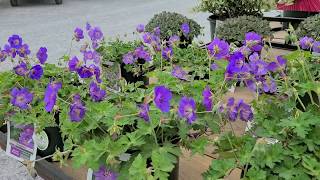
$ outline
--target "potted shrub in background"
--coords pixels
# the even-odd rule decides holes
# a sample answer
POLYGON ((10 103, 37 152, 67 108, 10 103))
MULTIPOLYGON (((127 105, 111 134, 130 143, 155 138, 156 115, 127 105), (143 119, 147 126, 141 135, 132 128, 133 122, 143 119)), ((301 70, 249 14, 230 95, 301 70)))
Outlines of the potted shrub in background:
POLYGON ((218 30, 216 36, 219 38, 224 39, 230 43, 233 43, 239 46, 243 43, 243 39, 245 39, 245 34, 248 32, 255 32, 261 35, 267 39, 272 38, 272 34, 270 26, 268 21, 261 19, 263 18, 252 16, 239 16, 241 17, 231 18, 226 20, 217 30, 218 30))
POLYGON ((320 24, 320 15, 317 15, 306 18, 303 22, 301 22, 297 29, 296 35, 297 33, 298 38, 301 38, 307 36, 312 38, 316 40, 319 40, 320 36, 320 32, 319 28, 320 24))
POLYGON ((215 37, 217 29, 222 23, 225 19, 230 18, 246 15, 258 16, 262 17, 262 10, 265 9, 265 10, 270 8, 274 6, 274 2, 273 1, 263 0, 246 0, 242 1, 230 0, 200 0, 200 2, 198 6, 193 9, 197 10, 195 11, 208 12, 212 14, 208 19, 210 23, 211 36, 212 40, 215 37))
POLYGON ((155 15, 150 20, 146 26, 146 31, 149 32, 153 32, 153 31, 158 28, 162 30, 160 31, 159 32, 161 41, 162 40, 164 40, 169 41, 170 37, 178 36, 180 40, 179 42, 181 42, 180 47, 187 47, 187 45, 191 44, 192 40, 199 35, 200 35, 201 27, 197 22, 182 15, 174 12, 168 12, 164 11, 160 13, 155 15))

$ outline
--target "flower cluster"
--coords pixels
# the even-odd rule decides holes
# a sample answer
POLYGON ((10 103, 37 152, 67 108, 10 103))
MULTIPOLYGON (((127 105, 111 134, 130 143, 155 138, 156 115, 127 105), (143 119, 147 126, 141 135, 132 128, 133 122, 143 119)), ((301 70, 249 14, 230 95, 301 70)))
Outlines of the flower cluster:
POLYGON ((98 86, 98 84, 93 81, 90 84, 89 90, 90 94, 92 100, 96 102, 102 101, 105 97, 106 95, 106 91, 102 89, 98 86))
POLYGON ((300 38, 299 40, 299 44, 302 49, 307 50, 312 50, 313 52, 320 53, 320 41, 315 41, 313 38, 305 36, 305 37, 300 38))
POLYGON ((23 127, 19 137, 19 143, 25 145, 27 147, 32 149, 34 146, 33 137, 34 129, 32 125, 27 125, 23 127))
POLYGON ((139 46, 132 52, 128 52, 127 54, 123 55, 123 59, 122 60, 124 64, 133 64, 138 61, 144 63, 145 62, 150 62, 152 59, 151 55, 148 51, 144 46, 139 46), (141 60, 139 61, 137 60, 141 60))
POLYGON ((230 99, 229 97, 227 104, 223 106, 221 106, 221 112, 225 112, 227 116, 227 118, 231 121, 235 121, 238 119, 242 120, 243 121, 252 121, 253 117, 253 112, 251 106, 247 104, 241 99, 237 102, 235 100, 232 96, 230 99))
POLYGON ((160 35, 161 31, 159 27, 156 28, 152 31, 154 32, 145 32, 142 34, 143 42, 148 45, 150 45, 153 49, 153 50, 157 52, 161 51, 161 44, 160 35))
POLYGON ((226 70, 225 75, 226 80, 233 80, 242 81, 251 89, 256 92, 261 92, 274 93, 278 90, 274 79, 272 76, 272 72, 280 72, 283 76, 286 65, 286 60, 282 56, 278 56, 276 60, 271 62, 263 60, 261 56, 262 44, 261 46, 262 38, 260 35, 251 32, 246 34, 246 38, 244 46, 241 47, 230 55, 230 59, 226 70))
POLYGON ((229 54, 229 45, 226 41, 218 39, 219 38, 215 38, 207 47, 208 50, 210 55, 213 57, 214 57, 218 60, 219 59, 221 59, 225 57, 229 54))
POLYGON ((29 92, 30 91, 26 88, 19 89, 15 87, 11 91, 11 104, 17 107, 18 107, 23 110, 28 109, 30 103, 32 102, 33 98, 33 94, 29 92))

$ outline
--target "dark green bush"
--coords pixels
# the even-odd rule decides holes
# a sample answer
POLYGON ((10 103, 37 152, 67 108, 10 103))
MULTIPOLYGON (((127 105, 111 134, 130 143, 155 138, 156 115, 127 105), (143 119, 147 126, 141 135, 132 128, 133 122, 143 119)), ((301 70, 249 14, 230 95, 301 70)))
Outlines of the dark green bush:
POLYGON ((245 36, 246 33, 252 31, 264 36, 272 36, 271 29, 269 25, 269 22, 258 17, 252 16, 239 16, 241 17, 226 19, 228 20, 224 21, 222 26, 218 27, 217 32, 217 36, 222 39, 224 39, 231 43, 231 42, 240 43, 244 40, 245 36))
POLYGON ((198 23, 191 19, 187 18, 187 17, 177 13, 173 12, 168 12, 164 11, 156 15, 151 19, 146 26, 146 31, 151 32, 154 28, 159 27, 160 27, 161 31, 161 39, 167 39, 172 35, 177 35, 181 34, 180 31, 180 26, 184 23, 188 23, 190 27, 190 32, 187 38, 192 40, 192 39, 200 34, 201 27, 198 23))
POLYGON ((297 36, 300 38, 301 37, 308 36, 318 40, 320 39, 320 14, 313 16, 306 19, 302 22, 301 23, 298 28, 297 32, 297 36))

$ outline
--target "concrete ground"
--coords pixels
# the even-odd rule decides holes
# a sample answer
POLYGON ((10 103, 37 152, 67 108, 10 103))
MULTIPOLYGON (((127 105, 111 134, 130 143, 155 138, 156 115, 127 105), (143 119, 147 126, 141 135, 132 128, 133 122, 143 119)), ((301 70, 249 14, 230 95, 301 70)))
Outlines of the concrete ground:
MULTIPOLYGON (((199 2, 196 0, 64 0, 63 5, 55 5, 54 0, 18 0, 20 5, 17 7, 10 7, 10 0, 0 0, 0 48, 6 43, 9 36, 13 34, 18 34, 22 36, 24 41, 29 44, 33 53, 36 53, 39 47, 44 46, 48 48, 49 59, 48 63, 56 63, 58 58, 65 54, 68 50, 73 33, 74 27, 85 27, 85 23, 89 22, 93 25, 100 26, 107 38, 111 38, 120 35, 129 34, 125 39, 139 38, 137 36, 133 36, 132 33, 135 29, 136 25, 140 23, 146 24, 153 15, 162 11, 175 11, 195 20, 203 27, 205 36, 199 38, 207 42, 210 41, 209 26, 207 18, 210 15, 206 13, 198 13, 192 12, 192 8, 199 2)), ((0 64, 0 71, 11 67, 0 64)))

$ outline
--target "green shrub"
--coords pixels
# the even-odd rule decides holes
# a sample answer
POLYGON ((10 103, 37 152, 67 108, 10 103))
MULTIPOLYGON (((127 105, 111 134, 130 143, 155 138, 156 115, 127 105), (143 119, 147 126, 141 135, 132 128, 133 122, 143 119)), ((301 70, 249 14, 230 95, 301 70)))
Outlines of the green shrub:
POLYGON ((320 39, 320 15, 316 15, 311 17, 310 17, 306 19, 302 22, 301 23, 298 28, 297 32, 297 36, 300 37, 308 36, 318 40, 320 39))
POLYGON ((247 32, 251 32, 252 31, 264 36, 272 36, 271 29, 269 25, 269 22, 260 18, 253 16, 239 16, 241 17, 227 19, 223 24, 222 26, 218 27, 217 31, 217 35, 219 38, 227 40, 229 42, 241 43, 241 41, 246 37, 244 37, 247 32))
POLYGON ((191 19, 187 18, 187 17, 177 13, 173 12, 168 12, 164 11, 156 15, 151 19, 146 26, 146 31, 151 32, 154 28, 159 27, 160 27, 161 31, 161 36, 160 34, 161 39, 167 39, 171 36, 173 35, 177 35, 181 34, 180 30, 180 26, 184 23, 188 23, 190 27, 190 31, 188 39, 192 40, 192 39, 200 34, 201 27, 198 23, 191 19))

